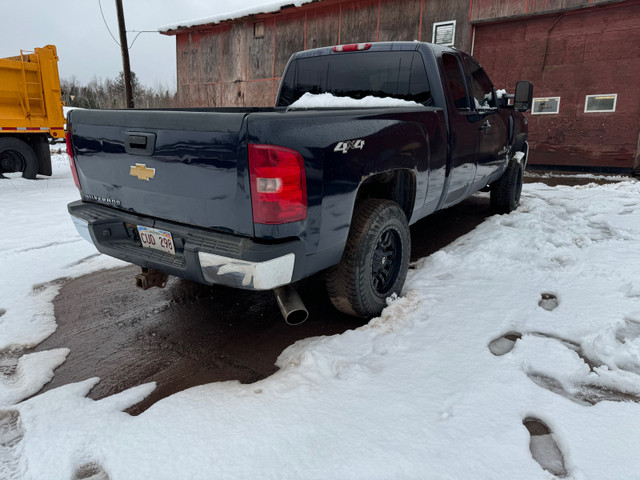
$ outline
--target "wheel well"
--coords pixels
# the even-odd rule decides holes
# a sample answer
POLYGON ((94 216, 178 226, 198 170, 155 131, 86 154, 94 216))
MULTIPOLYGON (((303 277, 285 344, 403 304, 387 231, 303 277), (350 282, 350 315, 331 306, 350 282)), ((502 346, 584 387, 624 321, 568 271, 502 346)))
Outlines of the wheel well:
POLYGON ((527 139, 527 134, 523 133, 517 135, 514 144, 514 149, 512 149, 516 152, 521 151, 523 151, 524 145, 527 139))
POLYGON ((408 221, 411 217, 415 200, 416 185, 414 173, 409 170, 393 170, 376 174, 369 177, 361 184, 356 197, 356 204, 365 199, 373 198, 391 200, 399 204, 401 208, 404 212, 408 221))

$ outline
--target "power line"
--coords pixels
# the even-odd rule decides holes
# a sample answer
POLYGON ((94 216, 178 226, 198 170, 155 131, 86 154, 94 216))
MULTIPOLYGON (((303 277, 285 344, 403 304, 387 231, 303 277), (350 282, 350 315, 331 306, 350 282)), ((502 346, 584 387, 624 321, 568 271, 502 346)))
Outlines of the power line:
MULTIPOLYGON (((98 0, 98 2, 102 18, 106 28, 108 31, 111 37, 118 46, 120 46, 120 44, 115 37, 111 31, 106 20, 103 9, 101 4, 101 0, 98 0)), ((137 33, 130 45, 129 44, 128 49, 131 49, 139 36, 143 33, 157 33, 157 30, 140 31, 134 30, 130 30, 126 33, 137 33)))
POLYGON ((126 32, 129 33, 137 33, 137 35, 136 35, 131 43, 128 48, 131 49, 133 46, 138 37, 143 33, 158 33, 157 30, 144 31, 130 30, 126 32))
POLYGON ((103 21, 110 35, 114 41, 119 47, 120 45, 120 44, 112 33, 108 25, 102 8, 101 1, 102 0, 98 0, 98 2, 103 21))

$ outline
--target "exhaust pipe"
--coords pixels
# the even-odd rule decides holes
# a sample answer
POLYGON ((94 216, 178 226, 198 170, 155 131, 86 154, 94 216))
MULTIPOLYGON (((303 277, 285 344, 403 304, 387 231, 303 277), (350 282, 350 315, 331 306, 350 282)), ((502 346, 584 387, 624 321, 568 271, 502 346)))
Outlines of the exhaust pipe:
POLYGON ((168 278, 167 274, 158 270, 145 268, 142 268, 142 273, 138 274, 135 278, 137 288, 144 290, 154 287, 164 288, 167 282, 168 278))
POLYGON ((286 285, 274 289, 274 291, 278 305, 286 323, 290 325, 298 325, 307 320, 309 314, 303 302, 295 290, 290 285, 286 285))

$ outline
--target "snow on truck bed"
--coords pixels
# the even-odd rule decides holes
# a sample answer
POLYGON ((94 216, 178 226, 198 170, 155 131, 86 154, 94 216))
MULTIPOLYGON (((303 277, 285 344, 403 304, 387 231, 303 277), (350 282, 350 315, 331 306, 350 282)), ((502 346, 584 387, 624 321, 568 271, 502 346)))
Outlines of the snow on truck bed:
POLYGON ((287 108, 291 110, 300 109, 325 108, 362 108, 385 107, 422 107, 423 105, 413 101, 387 97, 384 98, 372 96, 367 96, 361 99, 346 97, 335 96, 330 93, 316 94, 312 94, 307 92, 287 108))
POLYGON ((215 383, 189 389, 162 400, 135 418, 122 412, 151 393, 155 384, 146 384, 97 401, 85 397, 98 379, 91 378, 34 396, 69 352, 65 349, 26 355, 24 351, 53 333, 56 327, 52 301, 60 286, 48 283, 58 278, 76 276, 123 263, 100 255, 74 232, 65 204, 78 198, 64 154, 54 155, 54 176, 34 181, 13 178, 0 181, 0 204, 12 206, 2 211, 0 247, 0 479, 70 479, 83 464, 83 473, 94 469, 110 479, 236 479, 249 478, 432 479, 551 479, 554 473, 576 479, 633 479, 640 470, 640 403, 640 182, 629 180, 603 186, 558 187, 527 183, 518 211, 492 217, 445 248, 413 265, 402 297, 390 300, 382 315, 360 328, 335 336, 305 339, 287 348, 278 359, 279 372, 255 384, 215 383), (535 451, 547 452, 547 471, 531 457, 530 444, 535 451), (541 435, 531 437, 523 422, 546 426, 541 435))

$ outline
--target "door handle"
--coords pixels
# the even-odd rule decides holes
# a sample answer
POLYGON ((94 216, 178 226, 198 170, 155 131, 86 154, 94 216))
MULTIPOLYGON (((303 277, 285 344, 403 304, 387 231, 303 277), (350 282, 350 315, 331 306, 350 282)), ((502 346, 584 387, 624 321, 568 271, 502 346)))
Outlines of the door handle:
POLYGON ((156 135, 154 133, 138 132, 128 132, 124 132, 124 142, 125 150, 128 154, 151 156, 154 152, 156 139, 156 135))
POLYGON ((479 127, 479 130, 485 133, 489 133, 488 132, 492 127, 492 126, 488 120, 485 120, 483 124, 479 127))

